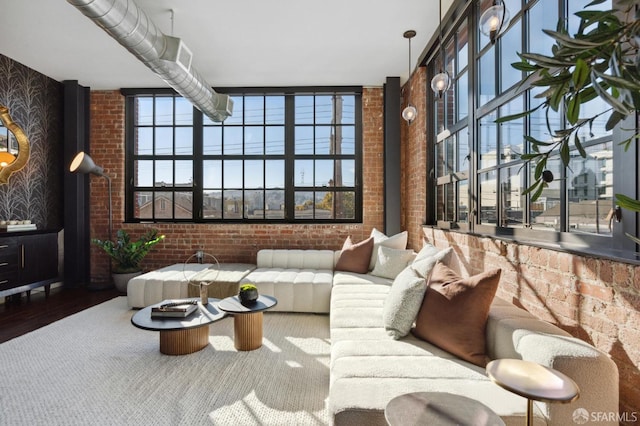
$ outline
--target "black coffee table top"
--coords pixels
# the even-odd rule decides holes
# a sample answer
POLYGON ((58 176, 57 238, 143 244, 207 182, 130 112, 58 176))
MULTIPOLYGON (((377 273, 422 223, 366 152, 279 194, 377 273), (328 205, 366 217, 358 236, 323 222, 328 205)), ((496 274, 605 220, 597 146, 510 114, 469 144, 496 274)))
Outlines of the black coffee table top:
POLYGON ((237 296, 228 297, 220 301, 218 304, 219 309, 228 313, 243 314, 253 313, 263 311, 269 309, 277 304, 277 300, 274 296, 260 295, 259 296, 255 303, 250 305, 243 305, 237 296))
POLYGON ((200 327, 215 322, 224 318, 227 314, 218 308, 219 299, 213 298, 209 298, 209 303, 205 306, 198 302, 198 309, 188 316, 183 318, 169 317, 163 318, 151 317, 151 311, 152 307, 161 305, 164 301, 144 308, 135 313, 131 319, 132 324, 137 327, 142 329, 156 331, 176 330, 200 327))

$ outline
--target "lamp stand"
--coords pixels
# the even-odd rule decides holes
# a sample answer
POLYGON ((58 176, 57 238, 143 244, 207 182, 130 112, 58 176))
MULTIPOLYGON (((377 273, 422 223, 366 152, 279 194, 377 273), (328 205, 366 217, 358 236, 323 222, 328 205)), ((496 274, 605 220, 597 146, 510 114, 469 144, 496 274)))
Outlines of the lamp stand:
MULTIPOLYGON (((112 184, 111 180, 107 174, 100 175, 107 180, 108 188, 108 239, 112 240, 113 229, 112 224, 112 184)), ((115 288, 110 275, 106 282, 90 282, 86 288, 90 291, 98 291, 109 290, 115 288)), ((109 272, 111 275, 112 265, 112 261, 109 256, 109 272)))

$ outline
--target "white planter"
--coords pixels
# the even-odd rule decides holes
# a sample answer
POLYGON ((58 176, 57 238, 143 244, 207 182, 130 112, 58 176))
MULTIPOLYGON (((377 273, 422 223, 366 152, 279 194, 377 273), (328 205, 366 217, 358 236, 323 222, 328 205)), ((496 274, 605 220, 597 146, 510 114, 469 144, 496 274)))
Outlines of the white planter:
POLYGON ((113 282, 117 290, 122 293, 127 293, 127 285, 130 279, 131 279, 142 274, 141 270, 136 272, 128 273, 112 273, 113 282))

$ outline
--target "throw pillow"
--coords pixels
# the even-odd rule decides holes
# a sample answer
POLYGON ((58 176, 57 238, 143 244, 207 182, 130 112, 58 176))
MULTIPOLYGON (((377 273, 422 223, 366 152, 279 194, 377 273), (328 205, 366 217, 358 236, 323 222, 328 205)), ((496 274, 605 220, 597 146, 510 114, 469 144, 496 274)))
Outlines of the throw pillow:
POLYGON ((407 267, 407 265, 413 261, 415 254, 412 250, 400 250, 382 246, 378 247, 378 253, 377 260, 371 274, 385 278, 395 279, 400 272, 407 267))
POLYGON ((368 272, 369 263, 374 243, 373 238, 370 237, 354 245, 349 235, 344 243, 339 257, 336 263, 335 270, 365 274, 368 272))
POLYGON ((424 298, 416 319, 416 326, 413 331, 415 336, 432 343, 462 359, 482 367, 486 366, 488 359, 485 348, 485 331, 489 310, 497 289, 501 273, 500 269, 491 270, 468 278, 462 278, 444 264, 438 262, 433 269, 424 298))
POLYGON ((375 228, 373 228, 370 236, 373 237, 374 242, 374 246, 371 257, 370 261, 369 270, 373 270, 376 260, 377 262, 378 249, 381 245, 387 247, 404 250, 406 249, 408 238, 408 232, 404 231, 389 237, 375 228))
POLYGON ((422 249, 418 254, 413 262, 411 266, 419 275, 428 280, 432 270, 436 262, 444 262, 444 259, 453 251, 450 247, 443 250, 434 249, 436 251, 432 251, 430 256, 426 256, 422 249), (423 255, 420 259, 420 253, 423 253, 423 255))
MULTIPOLYGON (((426 289, 426 284, 425 279, 421 277, 410 267, 407 267, 397 275, 385 300, 383 306, 383 320, 386 332, 396 340, 407 335, 410 331, 413 325, 422 302, 426 289)), ((432 260, 433 264, 437 261, 432 260)))

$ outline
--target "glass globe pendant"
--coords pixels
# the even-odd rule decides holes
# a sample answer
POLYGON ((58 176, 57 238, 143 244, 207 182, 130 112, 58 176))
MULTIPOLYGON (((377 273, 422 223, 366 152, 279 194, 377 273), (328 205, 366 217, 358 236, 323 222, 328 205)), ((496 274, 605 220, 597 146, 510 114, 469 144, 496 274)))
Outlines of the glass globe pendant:
POLYGON ((489 37, 492 43, 495 43, 496 38, 508 25, 510 18, 509 13, 504 4, 504 1, 500 0, 500 4, 495 4, 486 10, 480 17, 479 24, 481 33, 489 37))
POLYGON ((434 92, 439 96, 437 97, 442 97, 443 93, 449 89, 451 85, 451 80, 449 75, 446 71, 442 71, 437 74, 432 78, 431 83, 431 87, 434 92))

